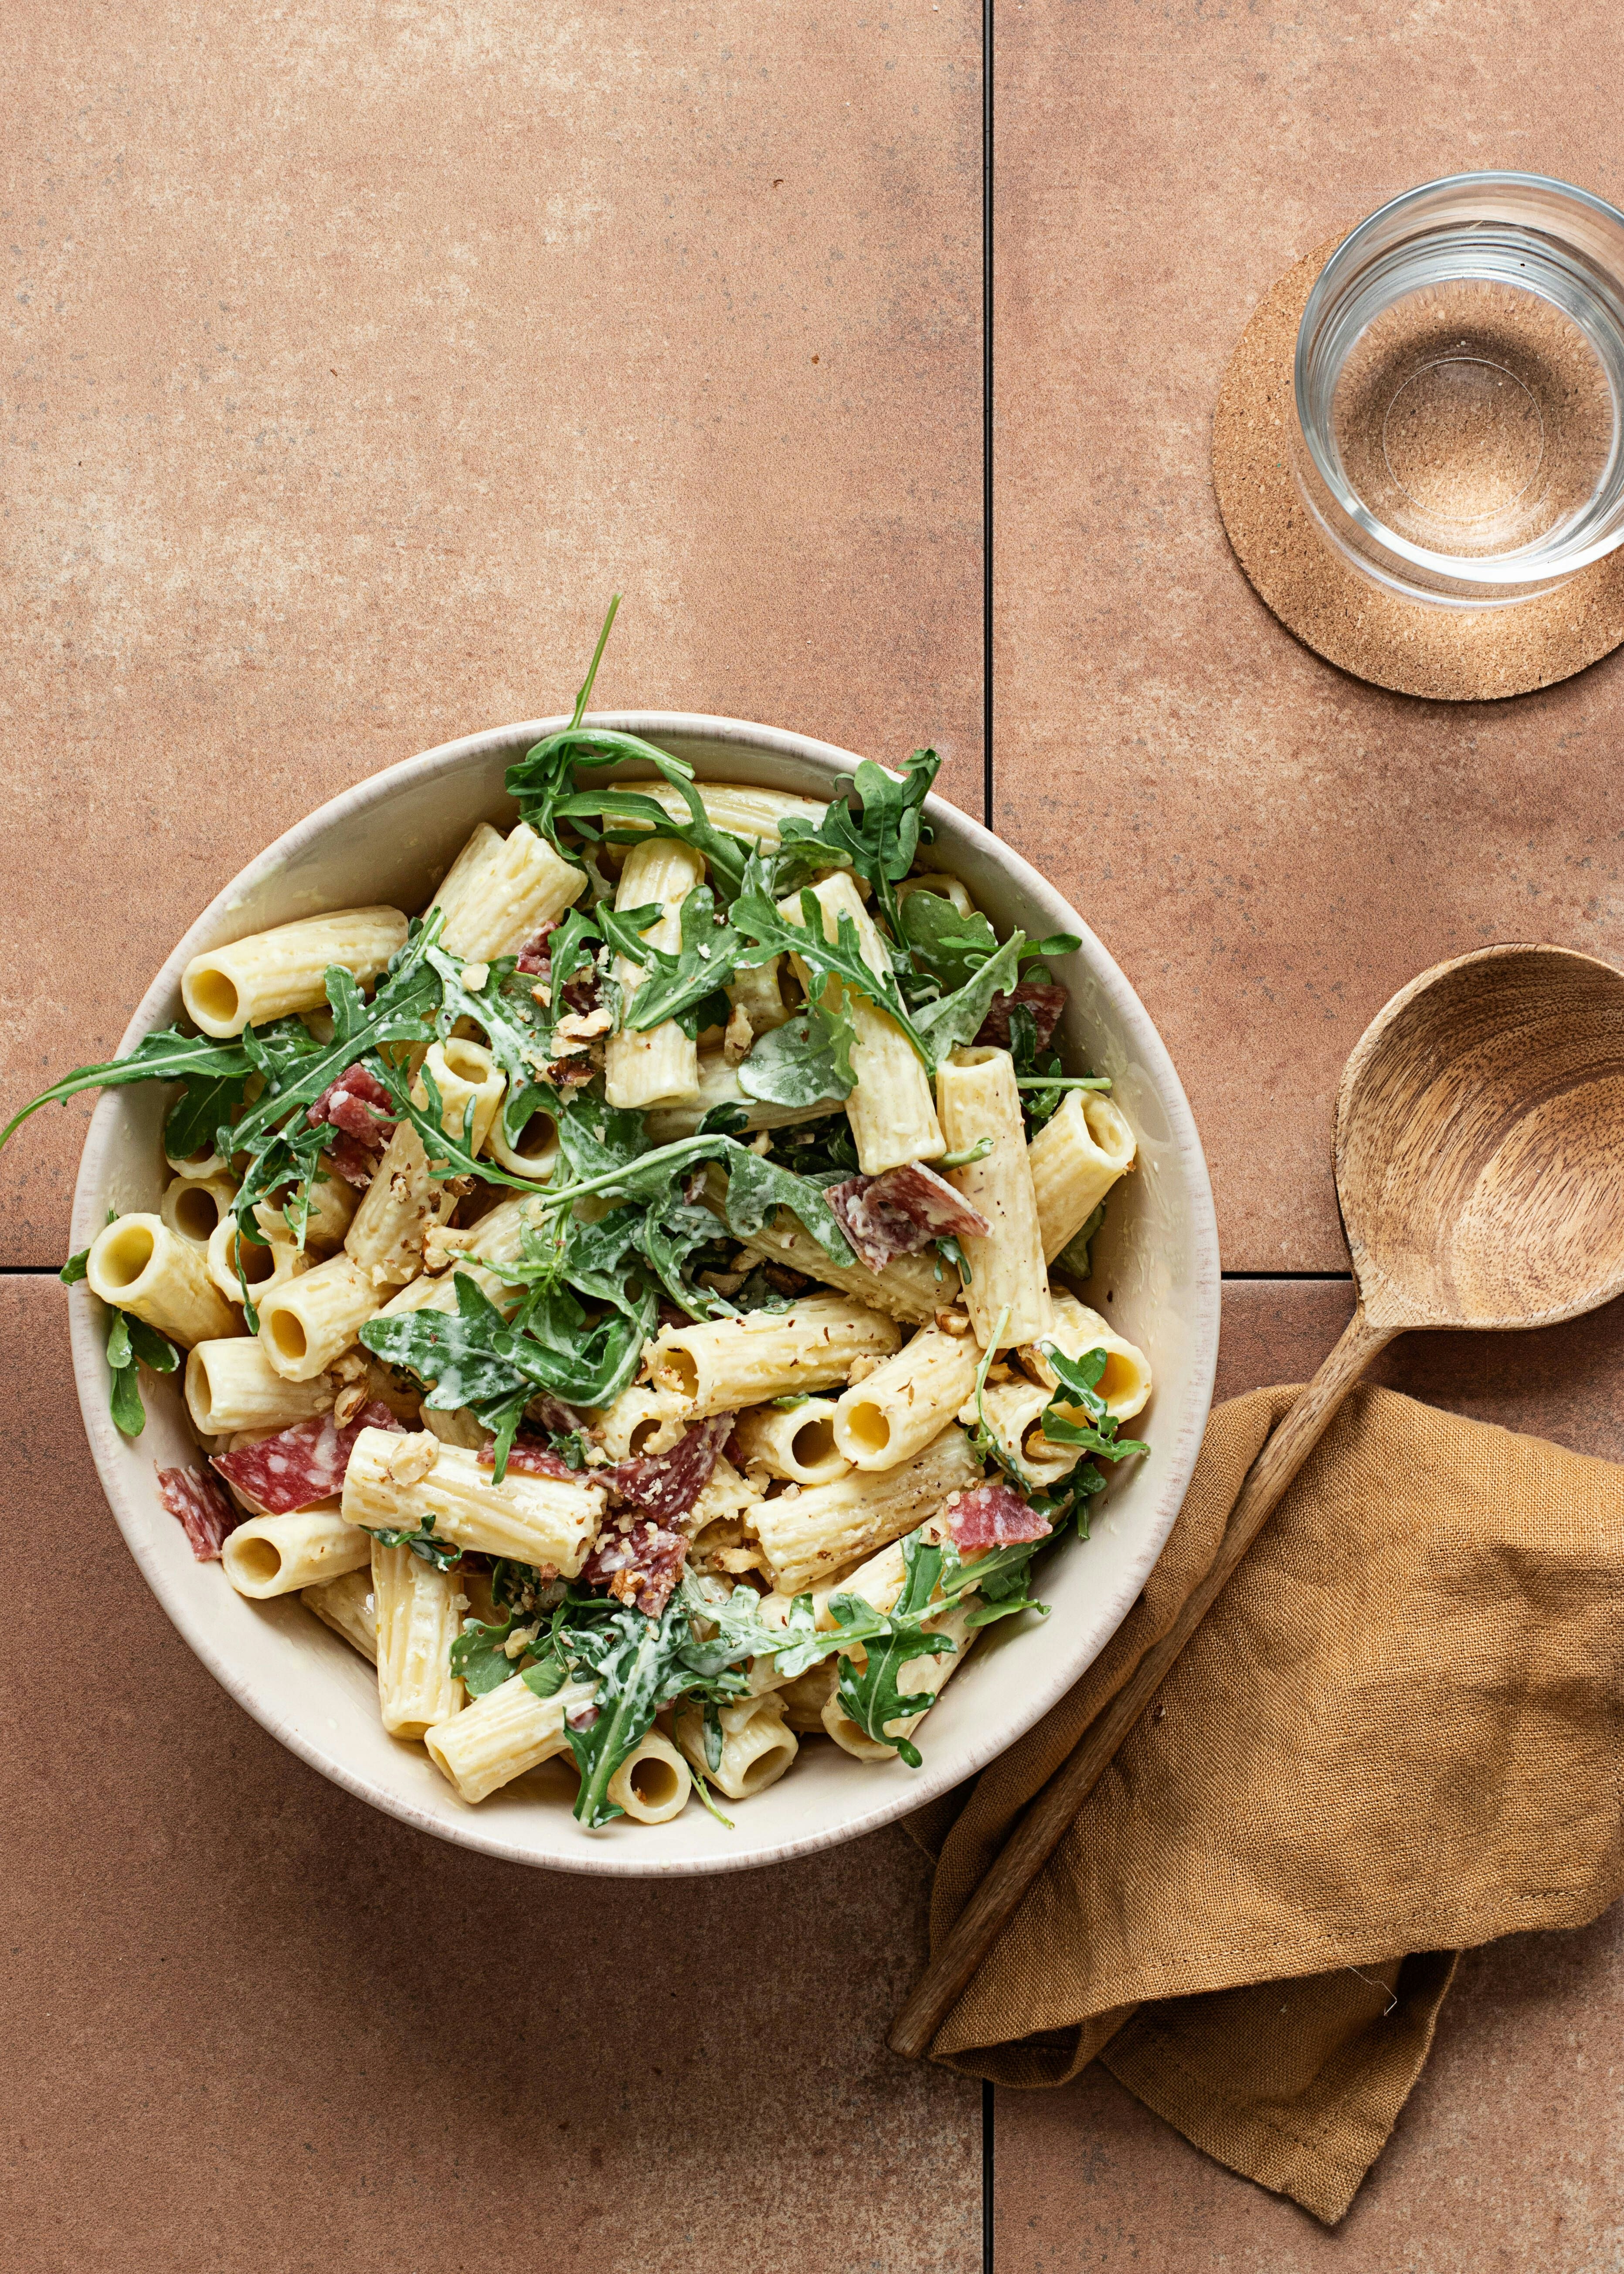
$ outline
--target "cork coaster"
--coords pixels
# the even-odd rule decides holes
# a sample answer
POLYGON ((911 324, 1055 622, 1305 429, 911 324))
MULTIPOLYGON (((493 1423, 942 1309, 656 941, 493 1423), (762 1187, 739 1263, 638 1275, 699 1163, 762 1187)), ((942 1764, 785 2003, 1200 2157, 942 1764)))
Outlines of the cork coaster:
POLYGON ((1338 557, 1308 511, 1292 470, 1289 441, 1297 333, 1312 284, 1346 231, 1319 246, 1276 282, 1250 319, 1225 373, 1214 415, 1213 460, 1217 501, 1232 548, 1258 594, 1290 632, 1328 661, 1372 683, 1405 694, 1453 702, 1504 697, 1548 686, 1583 669, 1624 641, 1624 549, 1579 572, 1558 591, 1518 604, 1476 610, 1410 600, 1386 590, 1338 557))

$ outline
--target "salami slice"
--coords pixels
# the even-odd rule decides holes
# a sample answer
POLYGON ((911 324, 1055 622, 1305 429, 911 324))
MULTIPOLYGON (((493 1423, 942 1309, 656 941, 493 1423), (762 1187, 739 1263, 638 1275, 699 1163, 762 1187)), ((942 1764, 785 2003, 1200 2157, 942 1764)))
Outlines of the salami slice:
POLYGON ((828 1189, 824 1196, 861 1261, 876 1272, 898 1256, 920 1252, 938 1237, 986 1236, 990 1228, 987 1221, 944 1177, 920 1163, 890 1170, 878 1178, 857 1177, 828 1189))
POLYGON ((953 1496, 945 1510, 950 1533, 959 1550, 981 1551, 1001 1546, 1033 1542, 1048 1536, 1051 1528, 1048 1521, 1002 1479, 996 1479, 953 1496))
POLYGON ((662 1613, 680 1578, 687 1555, 687 1537, 650 1520, 637 1520, 622 1532, 613 1521, 601 1535, 578 1576, 587 1586, 605 1587, 613 1597, 654 1618, 662 1613))
POLYGON ((637 1510, 666 1525, 690 1510, 712 1475, 718 1457, 732 1434, 737 1415, 727 1412, 690 1426, 678 1442, 665 1453, 635 1457, 598 1472, 598 1476, 637 1510))
POLYGON ((545 943, 549 935, 557 926, 558 919, 546 919, 520 949, 515 968, 523 975, 545 977, 550 970, 551 956, 545 943))
POLYGON ((1011 1013, 1018 1006, 1026 1009, 1034 1018, 1037 1049, 1047 1049, 1068 999, 1067 990, 1057 983, 1022 979, 1011 992, 994 995, 975 1040, 977 1046, 1009 1049, 1011 1041, 1011 1013))
MULTIPOLYGON (((508 1471, 568 1480, 579 1480, 583 1472, 571 1470, 560 1456, 537 1440, 520 1434, 508 1452, 507 1465, 508 1471)), ((494 1470, 495 1461, 494 1444, 492 1441, 477 1453, 477 1459, 480 1466, 494 1470)))
POLYGON ((383 1403, 372 1400, 343 1429, 335 1428, 330 1413, 317 1416, 232 1452, 214 1457, 213 1465, 243 1500, 265 1515, 281 1515, 308 1507, 342 1493, 352 1447, 363 1428, 373 1427, 405 1434, 403 1426, 383 1403))
POLYGON ((329 1123, 339 1133, 327 1148, 325 1160, 343 1179, 359 1186, 369 1184, 395 1126, 389 1094, 371 1073, 357 1064, 346 1069, 309 1107, 306 1118, 312 1127, 329 1123))
POLYGON ((168 1511, 183 1525, 195 1558, 200 1561, 220 1560, 224 1540, 241 1520, 217 1482, 203 1470, 179 1467, 155 1470, 160 1495, 168 1511))

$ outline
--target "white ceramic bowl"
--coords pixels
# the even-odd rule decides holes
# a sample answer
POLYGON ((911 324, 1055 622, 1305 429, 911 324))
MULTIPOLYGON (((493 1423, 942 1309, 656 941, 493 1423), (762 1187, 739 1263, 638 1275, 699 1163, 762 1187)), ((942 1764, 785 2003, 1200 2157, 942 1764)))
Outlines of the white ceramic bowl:
MULTIPOLYGON (((371 1669, 293 1599, 259 1603, 237 1596, 216 1564, 199 1564, 156 1495, 154 1468, 194 1459, 177 1386, 166 1382, 149 1395, 147 1432, 132 1444, 111 1426, 99 1307, 82 1286, 71 1294, 74 1365, 86 1427, 105 1490, 132 1554, 178 1630, 228 1691, 276 1737, 350 1793, 438 1836, 520 1864, 628 1876, 719 1871, 777 1862, 852 1838, 892 1820, 970 1776, 1022 1734, 1079 1679, 1125 1616, 1162 1547, 1185 1491, 1209 1408, 1218 1336, 1219 1261, 1209 1182, 1192 1117, 1166 1050, 1122 972, 1059 893, 989 833, 938 799, 927 806, 942 866, 961 875, 1000 931, 1018 923, 1034 937, 1071 930, 1083 945, 1056 968, 1071 990, 1067 1050, 1107 1074, 1139 1140, 1139 1170, 1119 1187, 1096 1252, 1095 1299, 1152 1358, 1155 1394, 1141 1424, 1152 1453, 1124 1466, 1094 1509, 1092 1540, 1064 1544, 1042 1565, 1041 1591, 1052 1613, 995 1626, 921 1729, 923 1767, 861 1765, 829 1744, 808 1744, 789 1776, 736 1810, 731 1834, 694 1803, 672 1824, 583 1832, 563 1800, 567 1781, 545 1769, 474 1809, 462 1804, 418 1747, 393 1740, 380 1728, 371 1669)), ((179 975, 192 955, 268 926, 331 907, 383 901, 416 912, 477 820, 510 821, 503 770, 538 737, 568 722, 558 718, 474 734, 389 768, 323 806, 252 863, 195 922, 147 992, 120 1050, 180 1015, 179 975)), ((637 732, 693 763, 700 779, 739 780, 823 798, 859 761, 840 749, 789 733, 697 714, 603 713, 596 723, 637 732)), ((155 1208, 161 1187, 160 1126, 166 1092, 144 1085, 103 1094, 92 1117, 76 1190, 72 1243, 86 1246, 108 1213, 155 1208)))

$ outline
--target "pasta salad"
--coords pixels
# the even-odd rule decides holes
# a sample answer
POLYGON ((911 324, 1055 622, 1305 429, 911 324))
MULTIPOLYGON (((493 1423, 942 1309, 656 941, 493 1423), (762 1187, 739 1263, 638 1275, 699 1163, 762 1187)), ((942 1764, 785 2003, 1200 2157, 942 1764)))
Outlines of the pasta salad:
POLYGON ((1083 1300, 1092 1238, 1136 1142, 1103 1078, 1064 1071, 1052 1042, 1066 998, 1049 964, 1077 941, 998 937, 961 881, 932 864, 924 803, 939 761, 916 750, 898 773, 866 760, 831 802, 695 778, 685 761, 585 716, 603 638, 569 722, 508 768, 511 826, 478 825, 420 915, 379 904, 303 918, 193 958, 182 977, 185 1019, 114 1062, 78 1069, 15 1116, 99 1085, 167 1084, 164 1190, 155 1210, 118 1215, 64 1268, 105 1306, 112 1419, 131 1438, 143 1429, 142 1370, 181 1374, 198 1461, 157 1472, 157 1490, 192 1545, 244 1597, 291 1595, 375 1667, 383 1727, 427 1756, 470 1805, 554 1758, 576 1773, 575 1814, 587 1830, 748 1800, 792 1768, 801 1744, 831 1743, 866 1763, 919 1765, 918 1725, 989 1624, 1033 1613, 1033 1559, 1086 1518, 1107 1465, 1147 1449, 1120 1432, 1150 1398, 1147 1361, 1083 1300))

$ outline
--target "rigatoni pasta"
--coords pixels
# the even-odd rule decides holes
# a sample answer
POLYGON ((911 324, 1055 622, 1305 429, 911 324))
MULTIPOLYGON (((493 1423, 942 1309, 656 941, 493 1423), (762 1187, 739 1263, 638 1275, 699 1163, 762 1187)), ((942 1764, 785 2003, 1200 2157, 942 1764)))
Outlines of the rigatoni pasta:
MULTIPOLYGON (((840 809, 741 784, 690 785, 683 761, 586 720, 546 734, 508 771, 518 817, 473 830, 420 920, 382 904, 305 917, 192 960, 182 986, 189 1018, 154 1058, 176 1085, 150 1212, 118 1218, 70 1266, 106 1308, 114 1420, 136 1434, 141 1370, 178 1366, 202 1466, 163 1472, 162 1497, 232 1586, 256 1601, 294 1595, 374 1668, 382 1728, 435 1765, 452 1804, 556 1805, 571 1782, 582 1826, 652 1837, 700 1791, 747 1806, 814 1749, 864 1764, 917 1763, 916 1727, 989 1618, 1025 1616, 1031 1559, 1139 1445, 1116 1434, 1151 1397, 1148 1361, 1072 1291, 1088 1269, 1083 1233, 1134 1158, 1133 1132, 1093 1075, 1063 1074, 1048 1043, 1064 994, 1021 935, 1001 940, 918 830, 936 758, 916 752, 900 777, 861 765, 840 809), (598 780, 606 750, 644 761, 636 779, 598 780)), ((91 1067, 52 1095, 125 1076, 91 1067)))
POLYGON ((340 967, 359 983, 373 981, 406 941, 408 919, 393 907, 373 906, 301 919, 192 958, 182 976, 182 994, 186 1012, 203 1034, 222 1039, 292 1013, 327 1008, 326 975, 330 967, 340 967))
POLYGON ((990 1146, 984 1156, 951 1171, 951 1180, 966 1201, 988 1220, 986 1235, 966 1235, 961 1244, 972 1272, 964 1297, 977 1340, 985 1348, 1033 1341, 1048 1330, 1052 1316, 1036 1201, 1013 1060, 1005 1050, 970 1048, 956 1050, 937 1073, 937 1094, 944 1135, 955 1153, 990 1146))

